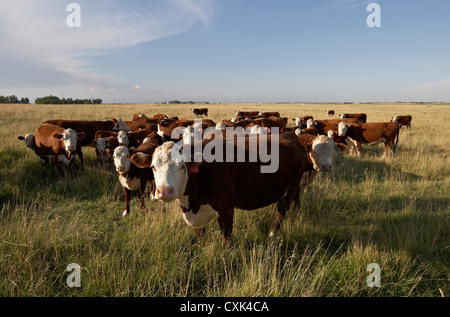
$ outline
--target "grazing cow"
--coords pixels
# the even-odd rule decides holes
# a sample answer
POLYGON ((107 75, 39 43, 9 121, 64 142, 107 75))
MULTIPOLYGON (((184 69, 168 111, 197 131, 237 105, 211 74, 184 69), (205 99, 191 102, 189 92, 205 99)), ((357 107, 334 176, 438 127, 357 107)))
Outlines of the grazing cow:
POLYGON ((244 117, 255 116, 259 116, 260 112, 258 111, 249 111, 251 112, 245 111, 238 111, 235 115, 235 117, 244 117))
POLYGON ((35 142, 37 151, 40 153, 40 157, 44 156, 53 160, 59 178, 63 176, 63 172, 61 163, 68 166, 73 177, 73 165, 77 150, 86 134, 83 131, 78 133, 72 129, 67 129, 51 124, 43 124, 35 131, 35 142))
POLYGON ((40 158, 42 165, 46 165, 48 163, 49 159, 49 158, 41 154, 37 149, 35 141, 35 136, 31 134, 27 134, 24 136, 19 136, 18 139, 25 142, 26 146, 29 148, 40 158))
POLYGON ((403 126, 407 126, 407 129, 410 129, 411 127, 412 116, 410 115, 406 115, 404 116, 400 116, 392 117, 391 122, 394 122, 398 124, 399 124, 400 129, 403 126))
POLYGON ((381 143, 385 143, 385 150, 383 157, 387 156, 389 147, 394 157, 398 147, 399 135, 399 128, 398 124, 391 122, 368 123, 362 124, 342 122, 338 124, 338 135, 349 140, 354 145, 351 145, 351 151, 356 147, 357 155, 360 156, 362 143, 371 145, 375 145, 381 143))
POLYGON ((133 119, 131 120, 135 121, 139 119, 140 118, 146 118, 148 117, 144 114, 140 113, 137 113, 133 115, 133 119))
POLYGON ((308 134, 298 135, 298 141, 306 150, 308 157, 308 170, 303 174, 300 186, 301 191, 304 191, 305 187, 311 184, 316 176, 317 172, 330 172, 333 168, 333 158, 337 149, 344 151, 346 147, 345 144, 335 142, 325 135, 315 136, 308 134))
MULTIPOLYGON (((233 147, 234 161, 230 162, 205 161, 201 163, 191 163, 192 160, 176 158, 172 156, 177 154, 174 141, 165 143, 154 152, 152 166, 155 178, 156 189, 155 198, 167 202, 175 200, 180 204, 185 221, 194 228, 199 240, 204 233, 205 227, 214 217, 218 218, 219 226, 227 244, 231 240, 234 212, 234 208, 246 210, 253 210, 277 203, 278 209, 277 217, 271 235, 278 229, 295 194, 299 189, 300 180, 308 164, 305 150, 300 145, 294 133, 290 132, 279 135, 278 146, 278 169, 273 173, 261 173, 261 168, 264 164, 259 159, 255 162, 238 162, 236 153, 243 150, 246 158, 250 157, 253 147, 249 147, 250 139, 259 142, 262 138, 267 140, 267 148, 272 148, 273 135, 247 137, 243 139, 244 145, 239 144, 240 140, 229 139, 216 146, 233 147)), ((203 150, 216 140, 203 140, 201 145, 203 150)), ((197 162, 202 160, 197 155, 193 155, 197 162)))
MULTIPOLYGON (((161 121, 158 125, 158 133, 163 139, 167 140, 171 140, 172 138, 172 134, 175 129, 182 127, 187 127, 196 124, 194 120, 181 119, 173 123, 172 121, 165 121, 167 120, 161 121)), ((214 127, 217 125, 212 120, 208 119, 202 119, 201 122, 201 130, 205 130, 210 127, 214 127)), ((182 133, 179 134, 180 138, 181 138, 182 133)))
POLYGON ((60 126, 65 129, 72 129, 78 132, 84 132, 85 136, 82 141, 76 153, 78 155, 82 165, 84 166, 84 161, 82 152, 81 147, 88 146, 95 146, 95 136, 96 132, 100 130, 109 131, 118 131, 123 130, 128 131, 131 129, 120 119, 116 119, 114 118, 110 121, 90 121, 68 120, 50 120, 43 123, 60 126))
POLYGON ((259 112, 258 116, 262 116, 266 118, 275 117, 279 118, 280 117, 280 113, 278 112, 259 112))
POLYGON ((209 116, 208 115, 208 109, 206 108, 201 108, 197 109, 191 109, 191 111, 195 114, 197 118, 201 115, 209 116))
POLYGON ((125 198, 125 208, 122 213, 122 217, 128 216, 130 212, 130 203, 133 190, 138 189, 138 197, 140 200, 140 208, 141 212, 145 212, 145 201, 144 196, 147 183, 149 183, 152 189, 153 173, 149 167, 139 168, 134 162, 141 163, 140 157, 141 153, 148 154, 144 151, 149 151, 149 147, 153 147, 153 152, 160 144, 153 144, 150 142, 146 142, 133 152, 125 146, 119 146, 114 151, 114 161, 118 175, 119 181, 123 189, 125 198))
POLYGON ((318 120, 314 120, 313 122, 313 126, 311 126, 316 128, 319 134, 323 135, 327 135, 329 130, 333 130, 337 133, 337 124, 341 122, 353 123, 357 123, 357 119, 353 118, 350 118, 346 119, 336 119, 318 120))
POLYGON ((329 110, 326 112, 328 116, 329 117, 331 118, 335 116, 335 111, 333 110, 329 110))
POLYGON ((358 123, 366 123, 367 121, 367 115, 364 113, 357 113, 353 114, 346 113, 342 114, 339 114, 339 117, 342 119, 347 119, 352 118, 356 119, 358 123))

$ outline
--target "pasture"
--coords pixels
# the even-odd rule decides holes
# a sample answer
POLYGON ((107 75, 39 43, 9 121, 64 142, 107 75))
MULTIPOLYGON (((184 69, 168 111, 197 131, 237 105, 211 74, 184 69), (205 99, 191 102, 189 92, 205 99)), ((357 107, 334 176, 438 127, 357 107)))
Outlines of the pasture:
POLYGON ((392 116, 410 114, 413 118, 411 130, 401 129, 397 156, 381 159, 385 146, 363 146, 361 157, 351 156, 348 151, 336 157, 333 172, 320 174, 301 197, 301 206, 289 210, 279 232, 270 240, 268 235, 276 214, 276 208, 272 206, 253 211, 236 211, 232 245, 225 248, 216 220, 207 227, 205 240, 197 246, 194 231, 184 222, 178 205, 151 201, 147 192, 146 197, 147 213, 139 213, 139 201, 134 194, 129 218, 122 219, 124 196, 113 165, 106 167, 99 166, 92 148, 84 148, 86 170, 77 169, 75 177, 59 182, 52 164, 42 167, 40 161, 18 136, 33 133, 43 121, 52 119, 101 120, 117 118, 130 121, 134 113, 153 115, 159 113, 193 119, 192 105, 150 105, 55 106, 33 105, 0 105, 0 296, 159 296, 226 297, 377 296, 410 296, 414 297, 450 295, 450 228, 449 224, 450 176, 450 145, 445 124, 450 121, 450 105, 380 104, 331 105, 327 104, 227 104, 204 105, 209 109, 209 118, 217 122, 232 118, 238 110, 279 111, 282 117, 289 117, 289 126, 293 126, 292 118, 303 115, 312 115, 317 119, 327 119, 326 111, 332 109, 339 113, 367 113, 367 122, 389 121, 392 116), (66 269, 71 262, 81 265, 81 288, 69 288, 65 282, 69 274, 66 269), (377 263, 381 268, 381 287, 367 287, 367 265, 377 263))

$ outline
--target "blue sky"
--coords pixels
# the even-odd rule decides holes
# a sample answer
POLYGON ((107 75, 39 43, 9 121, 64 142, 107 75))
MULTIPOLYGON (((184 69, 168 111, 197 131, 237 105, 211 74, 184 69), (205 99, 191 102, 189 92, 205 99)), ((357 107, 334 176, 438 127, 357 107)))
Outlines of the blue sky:
POLYGON ((450 101, 450 0, 383 0, 375 1, 353 0, 152 0, 116 0, 78 1, 81 8, 81 28, 68 28, 66 7, 71 1, 49 0, 1 0, 0 9, 0 95, 14 94, 32 98, 52 94, 57 96, 91 98, 103 98, 104 102, 160 102, 173 99, 216 102, 244 102, 383 101, 450 101), (381 28, 369 28, 365 22, 369 14, 366 9, 370 2, 377 2, 381 8, 381 28))

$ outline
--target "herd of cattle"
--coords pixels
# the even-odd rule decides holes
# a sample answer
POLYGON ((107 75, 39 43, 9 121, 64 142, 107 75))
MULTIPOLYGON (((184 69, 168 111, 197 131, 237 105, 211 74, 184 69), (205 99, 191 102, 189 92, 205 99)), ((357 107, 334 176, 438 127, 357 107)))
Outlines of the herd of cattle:
MULTIPOLYGON (((361 144, 385 144, 385 156, 390 148, 394 156, 398 146, 399 130, 404 125, 410 128, 411 116, 398 116, 387 122, 367 123, 367 114, 341 114, 339 119, 318 120, 310 116, 292 118, 296 126, 288 128, 288 118, 280 116, 279 112, 248 112, 238 111, 234 118, 216 123, 209 119, 192 120, 158 114, 150 118, 143 114, 135 114, 130 122, 117 119, 105 121, 52 120, 42 123, 34 133, 19 137, 40 159, 44 166, 52 159, 59 178, 64 176, 63 165, 67 166, 73 176, 75 158, 78 157, 84 168, 82 148, 89 146, 94 148, 98 161, 104 165, 113 160, 125 197, 125 209, 121 216, 127 216, 130 212, 131 192, 137 189, 141 211, 145 210, 144 194, 148 183, 152 199, 168 202, 176 200, 181 207, 185 221, 194 228, 199 240, 204 234, 205 226, 216 216, 222 233, 227 242, 231 239, 234 209, 253 210, 277 203, 277 216, 271 235, 278 229, 291 203, 299 204, 300 194, 314 179, 317 172, 332 171, 334 155, 348 146, 359 155, 361 151, 361 144), (173 150, 177 142, 192 147, 200 141, 202 149, 219 136, 235 149, 235 156, 239 148, 249 156, 251 140, 268 142, 268 148, 276 136, 279 153, 279 167, 275 173, 260 173, 260 167, 265 164, 260 160, 243 162, 238 160, 207 162, 192 151, 191 159, 180 160, 173 157, 173 150), (244 138, 244 145, 238 142, 236 137, 240 133, 244 138), (231 130, 236 131, 230 138, 227 132, 231 130), (212 130, 216 133, 203 133, 212 130)), ((208 109, 191 109, 196 116, 208 114, 208 109)), ((328 117, 334 117, 334 111, 327 111, 328 117)))

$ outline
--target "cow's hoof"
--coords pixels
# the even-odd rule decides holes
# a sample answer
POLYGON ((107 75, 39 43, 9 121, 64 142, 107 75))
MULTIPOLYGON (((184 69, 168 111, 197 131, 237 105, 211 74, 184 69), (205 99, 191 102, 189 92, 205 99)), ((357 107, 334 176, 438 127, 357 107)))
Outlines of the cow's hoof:
POLYGON ((127 217, 129 213, 128 212, 127 210, 124 210, 122 214, 122 215, 123 218, 127 217))

